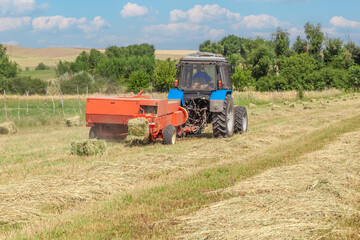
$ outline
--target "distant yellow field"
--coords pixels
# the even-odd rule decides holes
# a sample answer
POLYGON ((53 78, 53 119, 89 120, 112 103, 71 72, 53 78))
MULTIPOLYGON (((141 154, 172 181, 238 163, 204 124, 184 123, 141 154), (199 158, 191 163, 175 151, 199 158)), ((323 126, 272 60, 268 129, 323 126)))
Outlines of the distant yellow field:
MULTIPOLYGON (((80 48, 29 48, 17 46, 7 46, 7 52, 9 56, 11 61, 14 61, 18 63, 22 69, 26 69, 27 66, 32 70, 41 62, 51 67, 55 67, 60 60, 65 61, 74 61, 79 54, 83 51, 90 51, 90 49, 80 48)), ((185 56, 190 53, 197 52, 194 50, 156 50, 155 53, 156 58, 159 59, 164 60, 168 58, 175 59, 179 59, 185 56)), ((97 49, 103 52, 105 49, 97 49)))

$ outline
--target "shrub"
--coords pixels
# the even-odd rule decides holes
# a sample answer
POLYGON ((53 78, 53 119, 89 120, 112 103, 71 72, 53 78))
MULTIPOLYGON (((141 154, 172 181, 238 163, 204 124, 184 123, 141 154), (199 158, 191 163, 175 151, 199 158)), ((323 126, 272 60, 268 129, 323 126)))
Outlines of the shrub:
POLYGON ((252 72, 246 68, 243 69, 239 67, 235 67, 235 72, 232 76, 232 82, 235 89, 236 90, 241 91, 246 87, 252 86, 254 84, 254 80, 252 77, 252 72))
POLYGON ((129 78, 128 80, 127 78, 126 84, 129 91, 139 92, 141 90, 147 90, 150 84, 150 79, 148 74, 143 70, 139 70, 132 72, 129 78))
POLYGON ((167 61, 157 61, 153 74, 153 76, 152 83, 154 88, 158 91, 168 91, 171 86, 173 85, 176 73, 176 62, 169 59, 165 60, 167 61))
POLYGON ((347 78, 348 87, 359 88, 360 86, 360 66, 356 65, 352 66, 351 66, 348 71, 347 78))
POLYGON ((86 88, 88 87, 89 94, 90 93, 94 92, 98 89, 95 88, 95 80, 93 76, 89 73, 84 71, 73 75, 69 80, 64 80, 60 82, 60 86, 61 90, 64 94, 77 94, 77 86, 79 89, 79 93, 81 94, 85 94, 86 92, 86 88))
POLYGON ((35 70, 49 70, 50 68, 50 67, 45 65, 45 64, 41 62, 42 63, 39 63, 37 67, 36 66, 35 70))
POLYGON ((45 94, 46 92, 47 83, 41 79, 29 77, 17 77, 9 79, 4 78, 0 78, 0 91, 6 90, 8 93, 17 94, 25 94, 27 89, 27 92, 28 90, 30 94, 45 94))

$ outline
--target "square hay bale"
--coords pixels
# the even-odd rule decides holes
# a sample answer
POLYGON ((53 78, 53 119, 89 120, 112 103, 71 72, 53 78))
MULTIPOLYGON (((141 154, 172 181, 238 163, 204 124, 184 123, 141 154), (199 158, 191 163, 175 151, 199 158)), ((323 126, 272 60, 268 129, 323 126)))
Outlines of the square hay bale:
POLYGON ((298 104, 302 104, 302 101, 300 100, 297 101, 298 104))
POLYGON ((273 102, 271 102, 267 104, 269 105, 267 106, 272 107, 274 105, 273 102))
POLYGON ((66 124, 68 127, 79 126, 81 125, 80 116, 73 116, 75 117, 66 118, 66 124))
POLYGON ((89 139, 84 141, 72 142, 71 145, 71 154, 76 155, 83 156, 98 155, 102 155, 106 154, 106 142, 102 140, 93 139, 89 139))
POLYGON ((316 99, 310 99, 310 102, 316 102, 316 99))
POLYGON ((5 135, 11 134, 15 134, 17 131, 16 125, 12 122, 5 122, 0 124, 0 134, 5 135))
POLYGON ((251 103, 249 104, 249 108, 256 108, 256 105, 251 103))
POLYGON ((290 104, 289 101, 285 101, 284 104, 285 105, 289 105, 290 104))
POLYGON ((271 108, 274 112, 274 110, 278 110, 281 108, 279 106, 274 104, 274 106, 273 104, 271 108))
POLYGON ((150 133, 149 132, 149 123, 147 119, 145 118, 136 118, 134 119, 130 119, 128 122, 128 135, 125 140, 129 142, 138 141, 142 142, 141 141, 145 142, 148 138, 150 133))
POLYGON ((296 108, 296 106, 293 102, 291 105, 290 103, 290 108, 296 108))

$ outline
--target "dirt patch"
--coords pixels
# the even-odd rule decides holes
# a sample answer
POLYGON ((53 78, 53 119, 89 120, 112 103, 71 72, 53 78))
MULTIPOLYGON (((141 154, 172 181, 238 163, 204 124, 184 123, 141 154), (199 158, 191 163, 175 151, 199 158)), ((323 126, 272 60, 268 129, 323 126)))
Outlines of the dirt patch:
POLYGON ((293 166, 287 166, 271 169, 259 175, 240 183, 233 187, 224 191, 239 196, 206 207, 191 216, 183 217, 182 232, 180 239, 315 239, 332 237, 337 238, 360 238, 359 232, 350 227, 351 223, 359 221, 360 216, 359 205, 360 193, 356 190, 360 181, 360 134, 360 130, 342 136, 339 140, 329 145, 325 149, 308 154, 302 157, 301 163, 293 166))

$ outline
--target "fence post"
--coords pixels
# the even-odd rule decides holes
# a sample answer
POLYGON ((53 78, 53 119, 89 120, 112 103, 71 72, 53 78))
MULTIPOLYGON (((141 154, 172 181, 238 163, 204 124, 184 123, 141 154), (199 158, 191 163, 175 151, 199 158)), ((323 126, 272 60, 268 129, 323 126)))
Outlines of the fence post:
POLYGON ((47 98, 47 94, 48 90, 46 88, 46 94, 44 102, 44 114, 46 117, 46 110, 47 98))
POLYGON ((53 111, 55 115, 55 105, 53 97, 50 91, 47 89, 47 94, 48 92, 50 96, 52 101, 53 107, 53 111))
POLYGON ((20 121, 20 97, 18 97, 18 118, 20 121))
POLYGON ((79 88, 77 84, 77 88, 78 100, 79 112, 81 116, 82 114, 81 105, 80 101, 79 88))
POLYGON ((5 116, 6 122, 8 120, 7 115, 6 99, 6 92, 4 89, 4 106, 5 116))
POLYGON ((88 98, 88 86, 86 86, 86 98, 88 98))
POLYGON ((28 119, 28 110, 29 112, 28 103, 29 92, 27 89, 26 91, 27 98, 26 109, 26 116, 28 119))

